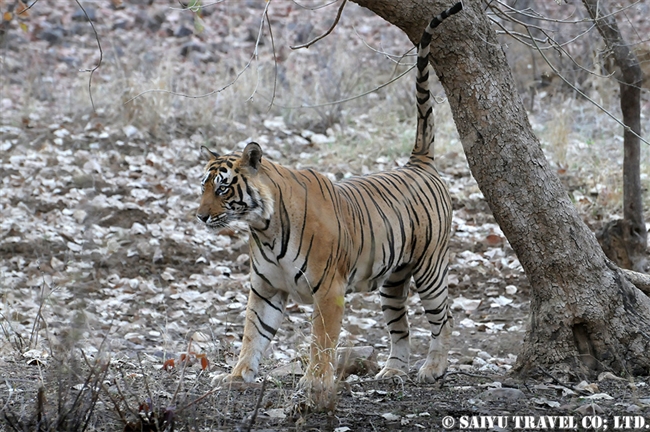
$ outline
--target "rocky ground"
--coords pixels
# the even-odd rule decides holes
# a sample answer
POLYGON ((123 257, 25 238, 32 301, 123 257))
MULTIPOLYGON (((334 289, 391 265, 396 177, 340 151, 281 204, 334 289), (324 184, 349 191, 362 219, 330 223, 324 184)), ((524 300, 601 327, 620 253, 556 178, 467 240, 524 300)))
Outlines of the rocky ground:
MULTIPOLYGON (((522 380, 510 374, 524 336, 529 308, 529 286, 517 259, 494 220, 467 167, 446 104, 438 109, 439 168, 453 193, 454 213, 450 291, 455 319, 448 374, 436 384, 416 384, 415 371, 428 346, 428 329, 415 298, 411 298, 412 373, 404 380, 376 381, 372 372, 386 359, 388 340, 375 294, 349 295, 341 346, 368 351, 365 369, 347 370, 331 413, 296 413, 295 387, 307 352, 311 307, 290 303, 283 325, 262 364, 260 381, 252 385, 214 389, 211 379, 233 365, 240 345, 247 294, 249 263, 246 228, 238 225, 216 234, 195 221, 202 165, 198 149, 203 144, 222 151, 236 150, 252 138, 263 145, 266 156, 291 166, 316 168, 335 179, 390 168, 405 162, 414 137, 410 74, 388 88, 341 106, 322 104, 374 89, 406 69, 391 62, 408 49, 408 40, 367 12, 351 7, 322 51, 292 51, 287 46, 306 42, 329 27, 335 11, 307 11, 290 2, 275 2, 268 12, 274 33, 274 53, 268 31, 257 41, 263 8, 253 2, 231 2, 204 9, 201 16, 166 5, 147 5, 142 2, 99 1, 83 3, 98 32, 103 62, 90 81, 87 71, 100 61, 96 38, 83 12, 72 3, 56 6, 38 2, 26 17, 14 19, 3 45, 0 138, 0 405, 6 430, 34 430, 38 418, 52 430, 172 430, 217 430, 441 430, 444 416, 455 418, 457 429, 462 416, 508 416, 507 431, 516 427, 514 416, 533 416, 537 429, 546 416, 571 416, 580 429, 596 415, 614 425, 614 416, 639 416, 650 420, 650 380, 646 377, 617 377, 603 373, 598 380, 540 370, 536 380, 522 380), (137 94, 154 88, 200 96, 236 81, 221 93, 197 99, 157 93, 137 94), (337 48, 345 40, 363 52, 362 62, 371 69, 357 68, 358 56, 337 48), (258 47, 260 55, 247 67, 250 54, 258 47), (278 68, 268 66, 275 54, 278 68)), ((593 116, 592 108, 568 101, 556 112, 533 113, 531 120, 587 222, 594 228, 607 218, 620 195, 620 184, 609 174, 620 167, 620 147, 606 125, 596 133, 558 121, 571 109, 576 120, 593 116)), ((487 431, 491 425, 472 424, 487 431)))

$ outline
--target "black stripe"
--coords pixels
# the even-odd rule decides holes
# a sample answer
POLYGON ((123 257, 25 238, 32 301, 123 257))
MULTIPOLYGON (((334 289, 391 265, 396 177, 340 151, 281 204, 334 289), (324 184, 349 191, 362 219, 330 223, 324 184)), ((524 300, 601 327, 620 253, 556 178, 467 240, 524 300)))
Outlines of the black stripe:
POLYGON ((380 288, 380 296, 385 298, 388 299, 393 299, 397 300, 404 301, 406 300, 406 296, 402 295, 394 295, 388 294, 383 291, 380 288))
POLYGON ((272 250, 273 249, 272 245, 266 245, 262 244, 261 240, 260 240, 255 231, 251 230, 251 237, 252 237, 254 242, 255 242, 256 249, 260 251, 261 254, 263 259, 267 262, 272 264, 277 265, 277 263, 266 255, 265 250, 265 246, 269 246, 272 250))
POLYGON ((404 305, 398 306, 382 305, 381 308, 382 312, 387 311, 385 310, 399 311, 403 310, 405 306, 404 305))
MULTIPOLYGON (((270 334, 270 337, 267 337, 267 339, 271 340, 278 330, 269 325, 264 322, 259 315, 257 311, 253 310, 253 311, 257 318, 260 324, 265 331, 270 334)), ((262 334, 261 331, 260 334, 262 334)))
POLYGON ((387 323, 387 325, 390 325, 396 322, 397 322, 402 319, 405 315, 406 313, 406 309, 404 312, 397 317, 387 323))
POLYGON ((294 278, 294 284, 296 284, 300 277, 304 275, 307 267, 309 257, 313 243, 314 239, 314 237, 312 234, 309 244, 303 263, 303 264, 300 269, 296 274, 294 278))
POLYGON ((317 284, 313 287, 312 288, 312 294, 316 294, 322 284, 325 277, 326 276, 332 260, 332 256, 331 254, 328 258, 327 262, 325 264, 325 268, 321 277, 317 284))
POLYGON ((282 309, 279 307, 273 304, 271 301, 264 297, 259 293, 252 287, 251 286, 251 291, 257 296, 274 309, 281 313, 283 313, 282 309))
POLYGON ((279 189, 280 213, 281 244, 280 252, 276 257, 278 261, 283 258, 286 254, 290 237, 291 229, 291 225, 290 220, 283 197, 282 193, 282 189, 279 189))

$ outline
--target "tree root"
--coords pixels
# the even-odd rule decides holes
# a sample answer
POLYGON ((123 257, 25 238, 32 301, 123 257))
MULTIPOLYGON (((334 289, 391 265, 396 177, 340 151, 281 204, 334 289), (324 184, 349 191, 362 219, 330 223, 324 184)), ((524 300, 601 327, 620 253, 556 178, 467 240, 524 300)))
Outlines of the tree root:
POLYGON ((647 295, 650 295, 650 275, 630 270, 624 269, 620 269, 624 275, 626 279, 647 295))

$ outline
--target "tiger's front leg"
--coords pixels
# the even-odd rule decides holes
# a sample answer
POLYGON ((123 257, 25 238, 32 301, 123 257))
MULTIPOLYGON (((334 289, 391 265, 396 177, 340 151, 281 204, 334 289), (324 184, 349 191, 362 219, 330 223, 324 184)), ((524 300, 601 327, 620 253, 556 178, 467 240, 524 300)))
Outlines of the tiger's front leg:
POLYGON ((327 409, 333 409, 335 405, 336 387, 335 379, 336 363, 337 359, 336 354, 338 339, 341 329, 345 303, 345 289, 343 283, 328 288, 322 287, 314 296, 314 309, 312 317, 312 337, 310 351, 310 361, 306 373, 301 379, 299 384, 306 392, 308 404, 318 410, 327 409))
POLYGON ((275 289, 266 283, 252 278, 251 288, 249 294, 241 350, 238 361, 231 373, 218 376, 214 381, 219 382, 230 382, 240 380, 248 383, 253 381, 257 375, 260 359, 280 326, 288 296, 286 292, 275 289))

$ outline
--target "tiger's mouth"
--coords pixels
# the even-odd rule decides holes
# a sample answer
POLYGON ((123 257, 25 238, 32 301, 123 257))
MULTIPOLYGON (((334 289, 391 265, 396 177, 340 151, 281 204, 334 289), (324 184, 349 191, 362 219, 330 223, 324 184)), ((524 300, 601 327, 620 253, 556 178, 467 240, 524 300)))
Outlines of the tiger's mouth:
POLYGON ((209 216, 207 220, 204 220, 197 216, 197 219, 202 222, 208 227, 214 229, 219 229, 227 227, 229 225, 230 221, 226 214, 222 214, 217 216, 209 216))

